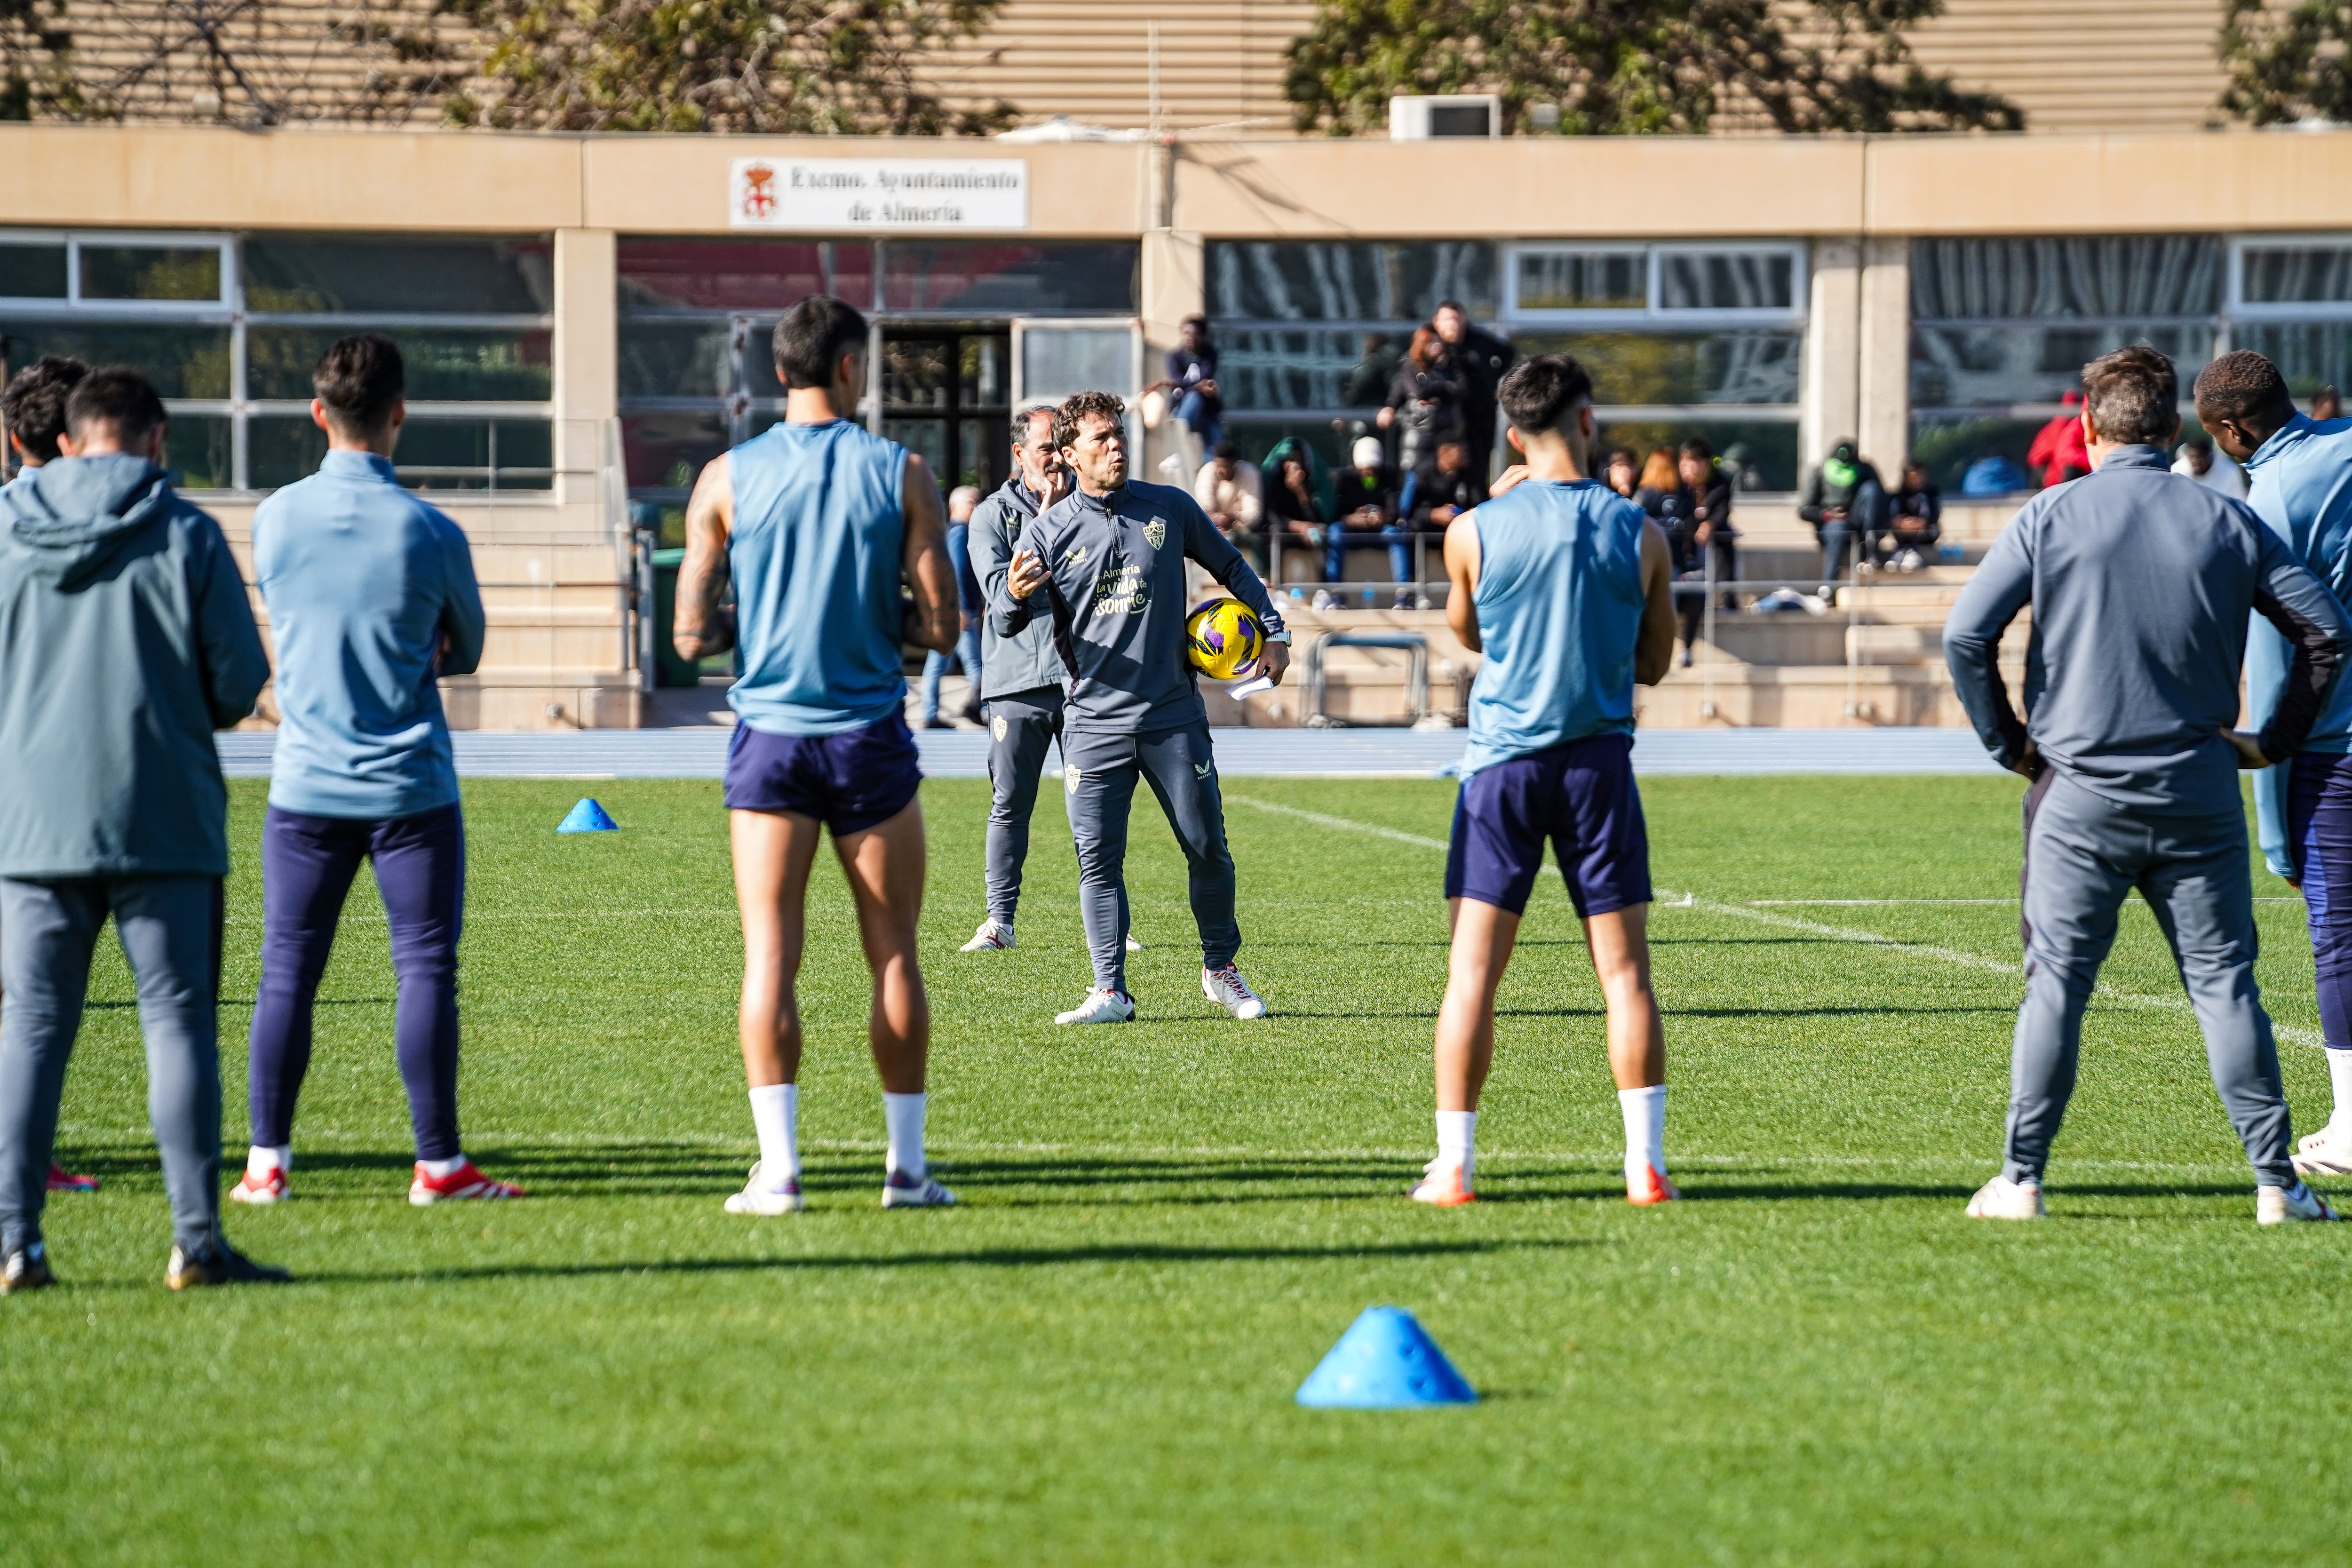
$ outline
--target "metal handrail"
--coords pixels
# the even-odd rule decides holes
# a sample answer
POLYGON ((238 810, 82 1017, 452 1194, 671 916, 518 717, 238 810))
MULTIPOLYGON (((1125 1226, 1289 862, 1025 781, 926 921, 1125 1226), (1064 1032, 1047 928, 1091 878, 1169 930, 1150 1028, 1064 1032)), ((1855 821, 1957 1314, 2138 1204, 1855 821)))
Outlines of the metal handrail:
POLYGON ((1419 723, 1430 715, 1427 640, 1422 634, 1411 632, 1361 632, 1333 630, 1320 633, 1307 647, 1304 660, 1303 725, 1311 728, 1328 727, 1331 723, 1326 712, 1327 687, 1324 655, 1332 647, 1408 650, 1410 655, 1407 683, 1408 723, 1419 723))

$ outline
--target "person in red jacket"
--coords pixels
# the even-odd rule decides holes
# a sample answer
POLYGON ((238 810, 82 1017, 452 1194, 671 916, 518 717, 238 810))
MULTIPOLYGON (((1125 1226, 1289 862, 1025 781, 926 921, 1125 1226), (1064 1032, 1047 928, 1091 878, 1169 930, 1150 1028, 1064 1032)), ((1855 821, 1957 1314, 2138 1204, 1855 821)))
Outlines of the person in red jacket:
POLYGON ((2037 433, 2025 458, 2028 470, 2041 473, 2042 489, 2084 476, 2092 470, 2081 423, 2082 393, 2071 390, 2062 395, 2062 412, 2037 433))

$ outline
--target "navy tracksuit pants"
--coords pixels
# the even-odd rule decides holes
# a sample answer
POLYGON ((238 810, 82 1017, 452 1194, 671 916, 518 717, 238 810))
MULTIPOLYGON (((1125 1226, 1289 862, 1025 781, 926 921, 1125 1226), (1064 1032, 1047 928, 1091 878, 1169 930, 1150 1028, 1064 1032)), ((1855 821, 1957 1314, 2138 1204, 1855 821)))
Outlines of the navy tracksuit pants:
POLYGON ((371 860, 386 911, 396 984, 395 1044, 420 1161, 454 1158, 460 1152, 456 1089, 459 1042, 456 977, 465 879, 464 830, 459 806, 454 804, 414 816, 379 820, 330 818, 268 808, 263 836, 265 922, 260 984, 253 1016, 249 1046, 252 1142, 265 1147, 290 1144, 295 1105, 311 1055, 313 1008, 345 900, 362 860, 371 860))
POLYGON ((2288 811, 2289 845, 2299 872, 2314 952, 2319 1008, 2325 1046, 2331 1050, 2352 1050, 2352 755, 2302 752, 2292 758, 2288 811))

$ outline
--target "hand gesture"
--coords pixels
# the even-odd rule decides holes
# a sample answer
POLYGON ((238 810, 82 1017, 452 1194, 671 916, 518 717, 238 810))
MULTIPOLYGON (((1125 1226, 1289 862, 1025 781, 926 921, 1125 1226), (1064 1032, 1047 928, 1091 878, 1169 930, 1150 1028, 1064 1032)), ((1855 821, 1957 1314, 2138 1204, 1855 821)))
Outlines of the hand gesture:
POLYGON ((2263 752, 2258 737, 2248 732, 2232 729, 2224 729, 2221 733, 2238 753, 2238 765, 2241 770, 2256 770, 2273 766, 2273 762, 2263 752))
POLYGON ((1032 550, 1024 546, 1016 548, 1009 564, 1007 583, 1008 591, 1015 601, 1026 600, 1045 584, 1049 574, 1044 563, 1032 550))

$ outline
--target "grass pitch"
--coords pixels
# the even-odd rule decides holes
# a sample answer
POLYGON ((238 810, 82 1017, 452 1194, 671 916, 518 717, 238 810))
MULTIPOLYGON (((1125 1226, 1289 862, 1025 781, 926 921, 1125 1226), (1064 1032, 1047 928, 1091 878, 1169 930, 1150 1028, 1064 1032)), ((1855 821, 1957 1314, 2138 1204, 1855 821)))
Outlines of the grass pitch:
MULTIPOLYGON (((1645 785, 1660 886, 1697 899, 1654 919, 1673 1088, 1668 1151, 1689 1201, 1657 1212, 1625 1207, 1598 995, 1558 880, 1541 884, 1507 990, 1475 1207, 1431 1213, 1399 1197, 1432 1146, 1429 1042, 1445 963, 1439 874, 1452 786, 1435 782, 1229 781, 1249 973, 1276 1016, 1236 1025, 1201 997, 1180 858, 1146 799, 1133 837, 1139 1026, 1075 1032, 1050 1024, 1087 984, 1069 849, 1045 800, 1015 953, 958 954, 981 913, 982 784, 933 782, 927 962, 935 1012, 932 1147, 967 1206, 939 1214, 879 1210, 880 1100, 861 1039, 866 989, 837 871, 819 865, 804 998, 810 1212, 757 1222, 720 1212, 754 1153, 732 1024, 740 951, 715 783, 472 783, 463 1089, 467 1149, 533 1194, 521 1205, 411 1210, 383 921, 364 878, 323 994, 290 1204, 228 1220, 238 1243, 299 1273, 295 1287, 172 1297, 128 973, 107 952, 67 1090, 63 1151, 106 1191, 52 1202, 48 1237, 66 1288, 0 1305, 0 1562, 33 1563, 2328 1563, 2349 1556, 2333 1448, 2345 1412, 2347 1234, 2254 1227, 2250 1176, 2213 1095, 2160 938, 2136 903, 2087 1032, 2084 1081, 2053 1167, 2048 1224, 1967 1223, 1961 1201, 1996 1166, 2017 975, 2011 903, 1758 904, 1753 900, 2007 900, 2018 860, 2015 780, 1654 780, 1645 785), (1486 1397, 1477 1407, 1423 1413, 1303 1412, 1290 1394, 1361 1307, 1386 1300, 1414 1310, 1486 1397), (558 838, 551 827, 592 787, 625 831, 558 838)), ((258 784, 237 784, 224 1038, 231 1165, 244 1144, 243 1042, 258 950, 258 784)), ((2299 904, 2263 903, 2265 993, 2283 1026, 2317 1028, 2299 904)), ((2303 1124, 2326 1113, 2317 1051, 2282 1046, 2303 1124)))

